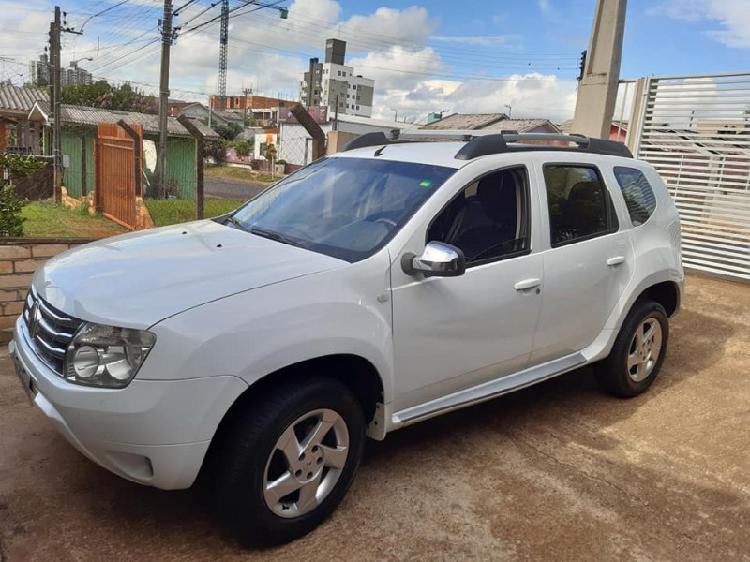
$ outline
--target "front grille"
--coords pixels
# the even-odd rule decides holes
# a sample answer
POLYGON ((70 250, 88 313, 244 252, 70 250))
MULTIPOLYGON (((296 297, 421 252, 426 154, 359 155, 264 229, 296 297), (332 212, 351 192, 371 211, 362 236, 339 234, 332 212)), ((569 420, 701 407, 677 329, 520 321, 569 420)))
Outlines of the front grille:
POLYGON ((37 295, 33 288, 29 292, 26 299, 23 312, 23 317, 31 342, 35 346, 37 354, 44 362, 58 374, 62 376, 65 353, 69 343, 80 326, 82 321, 72 317, 56 309, 47 303, 37 295))

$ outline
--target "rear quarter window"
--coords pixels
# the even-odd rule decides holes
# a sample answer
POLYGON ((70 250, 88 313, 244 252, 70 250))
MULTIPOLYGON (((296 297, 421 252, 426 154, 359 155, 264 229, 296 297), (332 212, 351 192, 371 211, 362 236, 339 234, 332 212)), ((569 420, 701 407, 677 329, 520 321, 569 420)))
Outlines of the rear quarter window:
POLYGON ((633 225, 638 226, 645 223, 653 213, 656 206, 656 199, 651 185, 646 178, 642 171, 634 168, 624 167, 614 167, 614 174, 619 185, 624 199, 633 225))

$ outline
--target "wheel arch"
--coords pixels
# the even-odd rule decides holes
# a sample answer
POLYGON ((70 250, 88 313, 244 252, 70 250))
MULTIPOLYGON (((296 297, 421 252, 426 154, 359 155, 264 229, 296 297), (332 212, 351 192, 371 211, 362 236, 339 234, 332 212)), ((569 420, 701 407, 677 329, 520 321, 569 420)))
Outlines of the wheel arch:
POLYGON ((384 397, 383 379, 374 364, 362 356, 349 353, 339 353, 320 356, 289 364, 259 378, 247 387, 235 400, 224 415, 219 423, 211 445, 228 425, 232 423, 236 413, 252 407, 255 402, 274 390, 281 381, 295 380, 304 385, 305 378, 311 375, 334 379, 349 388, 362 406, 365 418, 368 423, 383 423, 375 417, 378 412, 378 405, 383 403, 384 397))
POLYGON ((673 281, 664 281, 653 284, 642 290, 633 304, 647 300, 653 301, 663 306, 666 312, 668 317, 671 317, 679 310, 681 302, 681 291, 679 285, 673 281))

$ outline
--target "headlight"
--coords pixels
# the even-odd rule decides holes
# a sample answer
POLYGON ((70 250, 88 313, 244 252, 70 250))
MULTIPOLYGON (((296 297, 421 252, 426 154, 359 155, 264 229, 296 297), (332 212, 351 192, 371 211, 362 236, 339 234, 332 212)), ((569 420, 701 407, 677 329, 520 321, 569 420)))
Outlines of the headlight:
POLYGON ((111 388, 122 388, 128 385, 136 374, 156 340, 155 334, 145 331, 107 326, 94 323, 85 323, 77 333, 68 347, 65 359, 64 375, 66 379, 80 384, 111 388))

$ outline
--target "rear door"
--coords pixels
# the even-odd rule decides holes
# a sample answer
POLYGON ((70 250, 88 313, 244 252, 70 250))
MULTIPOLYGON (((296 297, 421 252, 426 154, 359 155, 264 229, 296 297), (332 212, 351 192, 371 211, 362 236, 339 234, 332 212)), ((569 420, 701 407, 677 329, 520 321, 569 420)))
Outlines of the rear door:
POLYGON ((590 345, 602 331, 609 315, 616 305, 630 277, 633 267, 633 253, 628 229, 620 229, 617 213, 602 173, 598 166, 585 162, 546 162, 539 160, 537 174, 543 183, 543 210, 546 214, 545 227, 549 235, 549 248, 543 253, 545 282, 541 315, 534 342, 531 364, 536 364, 555 359, 578 351, 590 345))

